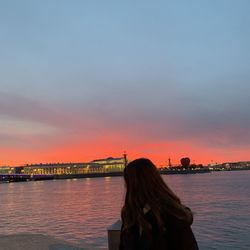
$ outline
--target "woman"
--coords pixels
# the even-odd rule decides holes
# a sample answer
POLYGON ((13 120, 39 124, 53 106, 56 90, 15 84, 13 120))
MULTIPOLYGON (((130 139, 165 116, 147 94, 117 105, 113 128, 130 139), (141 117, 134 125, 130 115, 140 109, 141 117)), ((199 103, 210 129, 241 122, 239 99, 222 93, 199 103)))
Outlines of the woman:
POLYGON ((166 184, 161 177, 159 172, 153 163, 149 159, 141 158, 129 163, 124 170, 124 178, 126 186, 126 190, 125 203, 122 209, 121 215, 122 219, 122 225, 119 250, 124 250, 197 250, 198 246, 190 226, 193 221, 193 216, 191 210, 183 205, 180 200, 166 184))

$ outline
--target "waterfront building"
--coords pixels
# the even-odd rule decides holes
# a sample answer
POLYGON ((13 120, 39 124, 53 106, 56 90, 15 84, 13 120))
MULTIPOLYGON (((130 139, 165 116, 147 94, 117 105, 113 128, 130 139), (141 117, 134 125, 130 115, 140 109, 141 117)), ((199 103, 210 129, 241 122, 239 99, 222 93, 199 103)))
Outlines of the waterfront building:
POLYGON ((8 174, 12 172, 13 170, 14 172, 14 168, 12 168, 4 166, 0 166, 0 174, 8 174))
POLYGON ((37 164, 28 164, 24 166, 12 167, 0 168, 0 173, 19 174, 31 174, 35 175, 39 174, 44 175, 50 174, 57 175, 80 174, 103 173, 122 172, 125 166, 127 159, 124 157, 117 158, 109 157, 104 159, 97 159, 90 162, 82 163, 51 163, 41 164, 43 163, 37 164))
POLYGON ((127 161, 126 157, 122 157, 118 158, 109 157, 105 159, 99 159, 93 160, 90 164, 92 168, 95 167, 93 166, 101 168, 100 167, 106 172, 119 172, 123 171, 124 168, 127 162, 127 161))
POLYGON ((250 169, 250 161, 241 161, 239 162, 227 162, 220 164, 209 164, 209 169, 212 170, 239 170, 250 169))
POLYGON ((228 169, 234 169, 246 167, 250 167, 250 162, 248 161, 242 161, 238 162, 228 162, 221 164, 222 167, 228 169))

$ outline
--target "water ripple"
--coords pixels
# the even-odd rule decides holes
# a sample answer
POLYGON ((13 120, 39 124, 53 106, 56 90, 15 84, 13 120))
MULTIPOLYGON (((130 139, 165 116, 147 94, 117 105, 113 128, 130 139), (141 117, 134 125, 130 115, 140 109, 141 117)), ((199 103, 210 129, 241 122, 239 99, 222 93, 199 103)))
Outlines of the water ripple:
MULTIPOLYGON (((45 181, 37 182, 4 184, 0 186, 0 234, 10 234, 23 232, 32 233, 44 233, 71 242, 79 244, 83 247, 90 249, 107 249, 107 237, 106 228, 119 217, 124 195, 124 185, 121 177, 114 178, 102 178, 71 180, 45 181)), ((192 208, 195 218, 193 228, 201 250, 250 250, 250 196, 250 171, 240 171, 238 172, 222 172, 199 175, 188 175, 166 176, 162 177, 182 199, 185 204, 192 208)))

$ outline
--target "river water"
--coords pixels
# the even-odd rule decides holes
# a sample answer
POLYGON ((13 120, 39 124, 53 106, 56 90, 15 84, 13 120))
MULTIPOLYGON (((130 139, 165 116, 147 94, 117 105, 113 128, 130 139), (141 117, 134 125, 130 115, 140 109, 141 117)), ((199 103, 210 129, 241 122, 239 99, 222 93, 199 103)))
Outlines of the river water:
MULTIPOLYGON (((124 186, 122 177, 108 177, 104 178, 92 178, 72 180, 60 180, 0 184, 0 234, 12 234, 24 232, 49 234, 57 238, 79 244, 88 249, 107 249, 107 237, 106 228, 119 218, 124 196, 124 186)), ((173 189, 186 205, 194 211, 194 223, 192 227, 201 250, 215 249, 222 250, 250 250, 250 171, 235 171, 233 172, 215 172, 207 174, 181 175, 174 175, 162 176, 169 186, 173 189)))

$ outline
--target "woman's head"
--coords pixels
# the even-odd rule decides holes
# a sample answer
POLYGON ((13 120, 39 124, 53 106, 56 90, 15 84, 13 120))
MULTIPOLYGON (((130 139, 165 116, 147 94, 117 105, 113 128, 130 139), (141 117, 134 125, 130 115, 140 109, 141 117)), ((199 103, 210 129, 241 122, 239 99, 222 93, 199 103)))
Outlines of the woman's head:
POLYGON ((124 178, 126 186, 126 190, 125 203, 122 212, 122 216, 125 227, 129 227, 135 224, 139 224, 145 229, 150 229, 150 225, 148 225, 144 218, 143 209, 146 205, 151 208, 151 210, 154 214, 160 226, 163 222, 162 216, 167 213, 175 216, 181 219, 188 220, 187 216, 187 212, 184 206, 182 205, 180 200, 167 185, 163 180, 158 170, 154 164, 148 159, 144 158, 140 158, 131 162, 125 167, 124 172, 124 178))
POLYGON ((143 207, 147 204, 152 202, 150 201, 154 199, 156 195, 159 199, 160 192, 165 188, 165 184, 162 179, 155 165, 148 159, 144 158, 140 158, 135 160, 131 162, 125 167, 124 172, 124 178, 126 186, 127 194, 128 198, 137 202, 139 206, 143 207))

